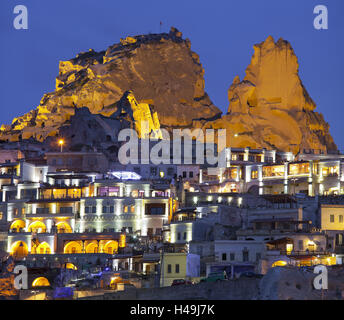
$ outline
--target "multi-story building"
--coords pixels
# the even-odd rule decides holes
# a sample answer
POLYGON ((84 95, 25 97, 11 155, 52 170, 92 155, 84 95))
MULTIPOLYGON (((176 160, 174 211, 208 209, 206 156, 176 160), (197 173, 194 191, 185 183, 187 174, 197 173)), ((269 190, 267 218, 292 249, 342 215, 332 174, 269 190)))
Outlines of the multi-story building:
POLYGON ((155 188, 149 181, 135 180, 105 179, 98 179, 90 187, 90 192, 89 196, 80 198, 80 216, 77 222, 77 229, 81 232, 92 230, 99 232, 110 230, 122 231, 123 230, 131 234, 138 234, 142 236, 161 236, 163 225, 170 219, 173 202, 169 185, 165 184, 155 188))
POLYGON ((179 252, 175 253, 163 253, 161 257, 161 287, 170 286, 174 280, 181 279, 188 279, 192 280, 195 278, 199 278, 200 274, 200 257, 197 255, 188 253, 179 252))
POLYGON ((291 153, 279 153, 274 151, 260 150, 247 149, 226 149, 227 168, 219 171, 219 175, 207 175, 206 170, 200 170, 200 184, 199 188, 206 192, 215 193, 221 193, 236 192, 241 193, 250 192, 254 192, 261 195, 266 194, 291 194, 302 193, 310 196, 319 195, 329 195, 344 194, 344 156, 340 155, 299 155, 297 162, 291 153))
POLYGON ((67 171, 49 172, 48 166, 35 163, 27 163, 23 161, 17 164, 6 163, 6 174, 10 175, 10 183, 2 186, 2 199, 0 220, 4 222, 2 226, 1 240, 6 251, 18 258, 40 254, 47 255, 56 254, 61 262, 61 254, 71 255, 76 254, 114 254, 126 246, 126 235, 137 235, 141 237, 161 239, 163 224, 168 222, 173 208, 173 201, 169 184, 162 182, 153 184, 148 181, 130 179, 134 175, 114 172, 105 175, 94 172, 71 172, 67 171))

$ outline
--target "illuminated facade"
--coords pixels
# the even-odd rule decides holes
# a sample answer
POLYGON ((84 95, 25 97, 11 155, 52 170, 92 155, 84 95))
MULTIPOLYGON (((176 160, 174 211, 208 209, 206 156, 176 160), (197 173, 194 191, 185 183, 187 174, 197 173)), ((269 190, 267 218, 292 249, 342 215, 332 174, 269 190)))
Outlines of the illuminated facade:
POLYGON ((78 219, 76 228, 81 232, 94 231, 98 232, 109 231, 120 231, 124 230, 131 234, 138 234, 142 236, 161 236, 162 232, 163 224, 168 221, 170 214, 170 203, 171 193, 168 185, 163 186, 158 189, 154 188, 149 182, 131 180, 126 182, 108 179, 110 180, 98 180, 94 183, 89 197, 83 197, 80 201, 80 218, 78 219))
MULTIPOLYGON (((307 198, 306 195, 334 195, 343 193, 343 159, 305 159, 296 161, 291 154, 264 150, 245 149, 227 149, 227 168, 213 176, 207 175, 207 166, 187 165, 165 167, 149 166, 133 171, 127 171, 117 168, 107 172, 87 171, 68 171, 68 167, 49 166, 49 162, 40 160, 6 163, 0 166, 1 199, 0 208, 1 243, 5 250, 17 259, 53 261, 55 256, 59 263, 70 263, 76 266, 87 262, 86 256, 92 257, 93 261, 117 258, 110 264, 120 269, 125 268, 127 261, 129 270, 160 270, 157 266, 159 259, 147 260, 143 266, 143 256, 134 256, 134 245, 138 252, 160 254, 161 247, 165 245, 199 256, 205 271, 207 264, 236 265, 246 264, 264 270, 280 265, 305 265, 323 263, 331 265, 344 255, 344 211, 340 204, 323 204, 318 198, 307 198), (140 174, 149 175, 147 167, 152 174, 151 179, 144 179, 140 174), (294 197, 289 194, 304 194, 304 197, 294 197), (140 268, 133 266, 142 263, 140 268), (204 257, 206 251, 209 255, 204 257)), ((172 273, 165 279, 161 280, 163 285, 170 284, 173 279, 186 277, 184 266, 186 260, 177 255, 175 259, 180 259, 179 274, 165 265, 161 266, 165 273, 172 273)), ((164 261, 174 269, 177 262, 164 261)), ((67 161, 67 157, 62 151, 60 156, 67 161)), ((50 155, 58 158, 57 153, 50 155)))
POLYGON ((299 156, 299 160, 295 161, 294 156, 289 153, 278 153, 274 151, 243 149, 231 149, 229 148, 226 153, 227 165, 226 169, 219 172, 219 176, 208 176, 203 169, 200 173, 200 188, 208 192, 213 193, 217 192, 222 193, 234 192, 241 193, 253 191, 261 195, 266 194, 291 194, 302 193, 310 196, 321 195, 335 195, 344 194, 344 157, 340 155, 326 157, 323 155, 308 157, 299 156))
POLYGON ((154 237, 161 238, 163 225, 170 219, 173 202, 170 186, 162 180, 157 184, 140 180, 140 176, 135 173, 117 176, 119 172, 111 172, 105 175, 94 172, 82 173, 65 171, 49 172, 48 167, 24 162, 19 165, 11 165, 15 170, 11 171, 12 183, 2 186, 2 218, 7 220, 8 226, 3 228, 8 230, 6 250, 17 258, 28 255, 67 254, 97 254, 101 253, 114 254, 126 246, 126 234, 146 237, 150 238, 154 237), (18 172, 21 168, 25 168, 25 181, 20 179, 24 171, 18 172), (18 176, 18 182, 12 178, 18 176))

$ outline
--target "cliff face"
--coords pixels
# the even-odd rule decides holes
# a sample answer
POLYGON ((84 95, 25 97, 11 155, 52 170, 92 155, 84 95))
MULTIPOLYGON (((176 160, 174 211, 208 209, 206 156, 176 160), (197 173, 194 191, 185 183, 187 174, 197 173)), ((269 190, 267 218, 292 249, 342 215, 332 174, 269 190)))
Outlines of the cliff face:
MULTIPOLYGON (((190 40, 184 40, 178 29, 172 28, 170 33, 155 34, 129 37, 101 52, 91 51, 77 55, 74 59, 60 62, 55 92, 45 94, 38 107, 21 117, 14 119, 11 126, 3 125, 0 130, 0 139, 14 141, 32 137, 39 141, 61 134, 60 127, 68 126, 72 116, 84 114, 75 112, 82 107, 87 107, 91 113, 117 120, 115 127, 120 128, 126 125, 140 130, 140 120, 147 120, 149 124, 148 132, 154 132, 155 137, 161 137, 160 126, 168 128, 178 127, 227 129, 227 145, 232 147, 271 148, 297 153, 305 149, 315 149, 325 152, 337 149, 329 132, 329 127, 322 115, 314 111, 316 106, 300 80, 298 72, 298 60, 290 44, 281 39, 276 42, 270 36, 263 42, 254 46, 254 54, 243 81, 236 77, 228 90, 229 106, 227 114, 221 116, 220 110, 214 106, 204 90, 204 71, 197 54, 190 50, 190 40)), ((97 117, 97 123, 104 123, 105 118, 97 117)), ((74 117, 73 124, 80 122, 74 117)), ((78 134, 76 129, 72 135, 78 134)))
POLYGON ((323 115, 313 111, 317 108, 300 80, 298 72, 299 67, 297 58, 291 46, 288 42, 281 39, 275 43, 271 35, 263 42, 254 46, 254 53, 250 64, 246 70, 246 75, 242 82, 237 76, 228 90, 229 105, 228 113, 220 119, 211 123, 206 123, 205 127, 213 126, 215 128, 227 128, 227 144, 234 147, 260 147, 275 148, 296 153, 305 149, 311 149, 320 150, 324 152, 338 150, 329 132, 329 126, 324 120, 323 115))
POLYGON ((77 107, 88 107, 92 113, 99 113, 108 116, 114 113, 117 109, 117 103, 127 90, 132 90, 139 102, 153 105, 162 126, 190 126, 193 119, 202 118, 211 118, 222 113, 212 103, 204 90, 203 69, 197 54, 190 50, 190 41, 182 39, 182 35, 176 28, 171 28, 170 33, 157 34, 129 37, 101 52, 91 51, 77 55, 73 60, 59 62, 59 74, 56 80, 56 90, 51 93, 45 94, 36 110, 32 111, 21 117, 14 119, 11 126, 2 126, 0 139, 17 140, 20 134, 23 139, 31 137, 42 141, 48 136, 54 136, 61 124, 70 119, 77 107))

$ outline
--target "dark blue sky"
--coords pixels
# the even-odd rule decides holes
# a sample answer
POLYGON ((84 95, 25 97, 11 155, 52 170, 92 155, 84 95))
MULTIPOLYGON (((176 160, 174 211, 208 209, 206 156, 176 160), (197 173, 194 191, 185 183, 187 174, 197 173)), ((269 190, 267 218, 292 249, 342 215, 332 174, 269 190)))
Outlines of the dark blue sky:
POLYGON ((92 48, 98 51, 118 42, 120 38, 131 35, 160 32, 160 21, 163 22, 162 31, 167 33, 172 25, 181 30, 184 37, 190 38, 193 51, 197 52, 205 69, 206 90, 215 104, 225 112, 228 107, 227 91, 235 75, 243 76, 253 53, 252 45, 266 39, 271 34, 276 40, 280 37, 290 41, 299 59, 301 79, 317 106, 317 111, 323 113, 326 121, 330 124, 332 134, 339 148, 344 151, 343 107, 344 43, 344 0, 225 0, 219 1, 183 0, 137 0, 133 1, 103 0, 0 0, 0 34, 1 38, 0 63, 0 96, 1 110, 0 123, 10 123, 14 117, 21 115, 38 106, 43 94, 54 90, 59 60, 68 60, 78 53, 92 48), (26 5, 29 12, 29 30, 15 30, 13 26, 13 8, 20 4, 26 5), (313 8, 320 4, 326 5, 329 11, 329 30, 314 30, 313 23, 314 17, 313 8))

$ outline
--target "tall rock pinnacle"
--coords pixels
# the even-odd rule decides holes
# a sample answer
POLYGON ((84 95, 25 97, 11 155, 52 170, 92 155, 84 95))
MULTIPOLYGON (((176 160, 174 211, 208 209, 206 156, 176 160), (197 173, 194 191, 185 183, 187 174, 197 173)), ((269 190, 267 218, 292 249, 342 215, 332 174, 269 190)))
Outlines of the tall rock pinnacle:
POLYGON ((276 43, 270 35, 265 41, 254 46, 254 53, 250 64, 246 70, 246 75, 242 82, 237 75, 228 91, 229 106, 227 115, 211 123, 207 123, 204 127, 227 128, 227 145, 235 147, 248 147, 255 148, 260 147, 273 148, 296 153, 311 149, 325 152, 338 150, 329 132, 329 126, 324 120, 322 115, 314 111, 316 106, 303 85, 298 73, 299 66, 297 58, 289 42, 279 39, 276 43))

